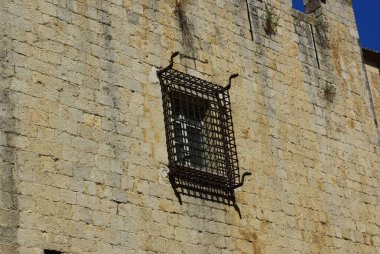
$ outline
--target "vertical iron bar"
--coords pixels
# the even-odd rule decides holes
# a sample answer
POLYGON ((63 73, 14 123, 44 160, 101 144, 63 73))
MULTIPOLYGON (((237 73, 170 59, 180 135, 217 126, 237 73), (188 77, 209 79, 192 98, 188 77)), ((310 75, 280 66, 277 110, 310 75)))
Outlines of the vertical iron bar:
POLYGON ((246 3, 248 18, 250 28, 250 32, 252 41, 254 40, 253 33, 252 23, 251 18, 251 10, 249 4, 249 0, 246 0, 246 3))
POLYGON ((313 44, 315 53, 316 55, 316 59, 318 67, 319 70, 320 68, 320 66, 318 54, 317 50, 316 45, 314 34, 313 28, 312 24, 309 24, 310 29, 312 37, 313 44))

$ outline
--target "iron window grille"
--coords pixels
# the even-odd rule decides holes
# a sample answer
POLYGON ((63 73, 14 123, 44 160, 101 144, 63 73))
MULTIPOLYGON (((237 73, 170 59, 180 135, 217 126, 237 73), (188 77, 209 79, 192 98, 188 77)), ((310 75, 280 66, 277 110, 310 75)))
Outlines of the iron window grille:
POLYGON ((232 78, 237 78, 237 74, 231 76, 227 87, 222 87, 173 69, 173 58, 180 53, 176 52, 172 55, 170 65, 157 72, 160 82, 162 92, 164 116, 169 164, 169 178, 173 178, 203 187, 232 191, 244 184, 244 176, 252 174, 246 171, 240 179, 237 151, 233 128, 229 90, 232 78))

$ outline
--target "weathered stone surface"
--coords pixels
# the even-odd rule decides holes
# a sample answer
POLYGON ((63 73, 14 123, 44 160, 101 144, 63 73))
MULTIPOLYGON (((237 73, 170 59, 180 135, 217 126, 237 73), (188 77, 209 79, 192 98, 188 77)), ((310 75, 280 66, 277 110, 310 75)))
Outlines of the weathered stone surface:
POLYGON ((366 64, 365 66, 370 87, 371 93, 373 100, 375 112, 376 116, 378 122, 380 118, 380 73, 379 68, 378 68, 372 64, 366 64))
MULTIPOLYGON (((185 34, 175 11, 175 1, 67 0, 61 1, 39 0, 0 1, 0 254, 42 254, 44 249, 55 249, 69 254, 171 253, 380 253, 380 209, 379 204, 380 154, 378 130, 373 117, 352 8, 347 0, 328 1, 319 8, 318 0, 306 0, 310 11, 317 10, 307 15, 292 10, 290 1, 249 1, 251 30, 245 1, 229 0, 181 1, 188 27, 185 34), (233 207, 185 196, 180 205, 169 182, 161 94, 155 71, 161 66, 166 66, 171 53, 177 50, 184 54, 175 61, 177 69, 225 86, 230 73, 239 73, 230 90, 237 149, 241 168, 250 170, 253 174, 236 193, 241 219, 233 207), (265 31, 268 4, 279 18, 276 34, 268 35, 265 31), (332 85, 337 89, 332 100, 326 100, 326 89, 332 85)), ((376 115, 380 118, 378 71, 367 67, 372 86, 376 115)))

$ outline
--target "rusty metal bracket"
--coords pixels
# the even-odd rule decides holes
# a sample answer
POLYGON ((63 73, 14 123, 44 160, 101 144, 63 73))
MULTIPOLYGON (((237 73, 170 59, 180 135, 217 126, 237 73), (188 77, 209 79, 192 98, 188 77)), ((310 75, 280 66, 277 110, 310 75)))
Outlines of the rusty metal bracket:
POLYGON ((166 71, 172 68, 174 64, 174 58, 178 56, 180 54, 178 53, 180 52, 177 51, 173 52, 173 53, 170 60, 170 64, 166 67, 157 71, 157 75, 160 76, 166 71))
POLYGON ((228 85, 221 90, 224 91, 225 91, 230 89, 231 87, 232 79, 236 78, 237 76, 238 78, 238 74, 232 74, 229 79, 228 85))
POLYGON ((245 172, 244 172, 241 178, 241 180, 239 184, 233 186, 233 190, 234 189, 241 187, 244 183, 245 177, 247 176, 251 176, 252 174, 252 173, 247 171, 245 172))

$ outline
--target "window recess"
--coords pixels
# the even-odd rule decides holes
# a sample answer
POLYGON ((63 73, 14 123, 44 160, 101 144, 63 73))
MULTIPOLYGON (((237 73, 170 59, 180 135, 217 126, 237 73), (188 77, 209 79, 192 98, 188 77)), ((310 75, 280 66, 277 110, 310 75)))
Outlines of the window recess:
POLYGON ((45 249, 44 252, 44 254, 62 254, 62 252, 54 250, 45 249))
POLYGON ((175 190, 179 191, 183 194, 205 197, 212 200, 217 196, 234 202, 234 189, 243 185, 245 176, 252 174, 246 171, 240 179, 238 160, 233 128, 229 90, 231 86, 231 80, 238 75, 231 75, 228 86, 222 87, 187 74, 173 69, 173 59, 180 53, 176 52, 172 55, 170 65, 157 72, 160 82, 162 94, 165 126, 169 164, 169 177, 175 190))

